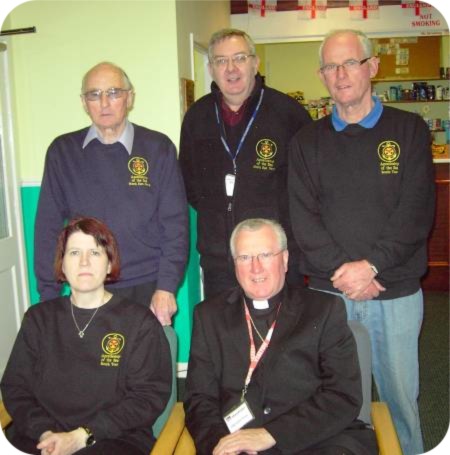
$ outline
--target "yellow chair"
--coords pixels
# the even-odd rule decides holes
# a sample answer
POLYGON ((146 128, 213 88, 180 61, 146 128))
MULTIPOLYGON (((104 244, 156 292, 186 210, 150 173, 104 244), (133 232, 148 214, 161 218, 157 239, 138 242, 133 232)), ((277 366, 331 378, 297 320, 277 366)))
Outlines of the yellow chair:
MULTIPOLYGON (((184 416, 183 403, 177 402, 156 443, 152 451, 152 455, 195 455, 196 452, 194 443, 184 423, 184 416)), ((374 427, 379 448, 379 455, 402 455, 402 453, 398 439, 390 413, 386 403, 382 402, 371 402, 371 409, 372 423, 374 427)))
MULTIPOLYGON (((383 402, 371 402, 372 379, 371 372, 371 352, 370 339, 366 329, 362 324, 356 321, 349 321, 349 325, 354 335, 356 341, 361 371, 363 390, 363 404, 359 418, 364 421, 373 425, 377 439, 380 455, 403 455, 394 425, 387 404, 383 402)), ((178 402, 173 409, 171 414, 162 431, 152 453, 158 455, 196 455, 195 447, 192 439, 184 423, 184 412, 182 403, 178 402)))

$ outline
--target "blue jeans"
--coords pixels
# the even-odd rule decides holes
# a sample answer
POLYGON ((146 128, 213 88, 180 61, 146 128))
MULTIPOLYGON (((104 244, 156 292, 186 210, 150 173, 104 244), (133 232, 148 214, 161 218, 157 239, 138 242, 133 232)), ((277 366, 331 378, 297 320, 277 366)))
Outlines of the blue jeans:
POLYGON ((397 432, 404 455, 415 455, 423 453, 423 446, 418 407, 419 380, 418 340, 423 318, 423 295, 421 289, 413 295, 390 300, 380 300, 354 301, 338 293, 345 302, 347 313, 349 320, 359 320, 367 329, 370 336, 372 348, 372 369, 380 400, 387 402, 394 421, 397 432))

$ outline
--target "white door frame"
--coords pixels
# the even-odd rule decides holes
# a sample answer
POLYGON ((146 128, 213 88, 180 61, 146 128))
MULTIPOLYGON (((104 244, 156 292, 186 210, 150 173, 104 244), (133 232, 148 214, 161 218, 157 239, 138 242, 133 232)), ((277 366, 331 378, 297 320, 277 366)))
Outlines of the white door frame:
POLYGON ((0 238, 0 376, 2 376, 13 343, 24 313, 29 305, 29 297, 23 233, 21 200, 17 176, 16 151, 13 138, 13 116, 11 98, 11 83, 8 47, 8 38, 0 38, 0 140, 1 154, 0 159, 6 214, 6 224, 7 236, 0 238))

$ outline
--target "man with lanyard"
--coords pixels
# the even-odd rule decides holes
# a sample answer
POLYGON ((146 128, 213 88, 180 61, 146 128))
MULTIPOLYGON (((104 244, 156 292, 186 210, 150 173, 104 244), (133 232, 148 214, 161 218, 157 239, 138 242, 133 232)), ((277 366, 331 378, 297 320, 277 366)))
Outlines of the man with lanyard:
POLYGON ((198 455, 219 455, 244 453, 255 454, 345 454, 366 455, 378 453, 373 431, 356 420, 362 403, 360 375, 355 342, 346 322, 345 306, 339 297, 317 291, 285 285, 288 260, 287 240, 283 228, 275 221, 263 219, 249 219, 238 224, 232 234, 230 245, 239 286, 199 304, 195 309, 193 333, 185 394, 186 425, 195 442, 198 455))
POLYGON ((382 105, 379 100, 371 95, 371 80, 378 71, 378 58, 373 56, 371 41, 360 31, 340 30, 327 35, 320 49, 320 76, 335 102, 332 114, 305 128, 292 141, 289 182, 292 224, 296 238, 302 251, 301 271, 309 276, 310 287, 343 295, 349 319, 357 319, 366 326, 371 338, 374 377, 380 399, 390 406, 404 455, 422 454, 423 450, 417 401, 419 390, 418 342, 423 312, 423 298, 419 280, 427 270, 427 238, 433 221, 434 207, 434 185, 430 135, 426 123, 418 115, 382 105))
POLYGON ((35 270, 41 300, 48 300, 59 296, 60 288, 53 275, 53 262, 57 237, 65 221, 76 216, 93 216, 103 221, 114 233, 120 249, 121 275, 118 282, 108 286, 108 290, 149 307, 163 325, 171 325, 171 318, 177 309, 175 294, 184 273, 188 247, 188 230, 187 205, 184 187, 176 156, 175 146, 165 134, 130 123, 127 117, 134 100, 134 89, 126 73, 120 67, 108 62, 102 62, 90 69, 83 78, 81 102, 93 123, 90 127, 60 136, 53 141, 47 153, 35 226, 35 270))
POLYGON ((213 79, 212 92, 196 102, 185 115, 182 127, 180 143, 180 161, 189 203, 198 213, 198 230, 197 247, 200 254, 203 273, 204 294, 207 298, 236 285, 228 242, 232 230, 241 220, 252 217, 264 217, 278 220, 287 232, 290 251, 290 269, 288 281, 295 285, 303 285, 303 279, 298 273, 299 250, 293 238, 288 211, 287 178, 287 153, 289 140, 302 126, 312 121, 305 109, 291 97, 266 86, 258 73, 259 59, 255 52, 255 46, 250 37, 242 31, 234 29, 224 29, 213 34, 209 43, 209 71, 213 79))

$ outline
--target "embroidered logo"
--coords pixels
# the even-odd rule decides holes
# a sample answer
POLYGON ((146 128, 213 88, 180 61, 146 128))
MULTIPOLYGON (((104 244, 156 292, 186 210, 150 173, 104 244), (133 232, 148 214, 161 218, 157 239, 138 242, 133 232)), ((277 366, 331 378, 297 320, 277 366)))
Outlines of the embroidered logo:
POLYGON ((253 167, 254 169, 265 170, 275 170, 275 158, 277 151, 277 146, 275 142, 270 139, 265 138, 260 140, 256 145, 256 154, 257 156, 256 161, 253 167))
POLYGON ((102 347, 103 353, 101 356, 101 366, 114 367, 119 366, 120 359, 121 357, 120 352, 122 351, 125 344, 125 337, 118 333, 108 333, 102 340, 102 347))
POLYGON ((129 186, 151 186, 148 180, 147 173, 148 175, 149 167, 147 160, 141 157, 132 157, 128 163, 128 168, 131 174, 130 179, 129 186))
POLYGON ((400 155, 400 147, 398 143, 394 141, 384 141, 379 144, 378 149, 378 155, 380 159, 380 168, 381 174, 398 174, 399 170, 399 166, 398 159, 400 155))

